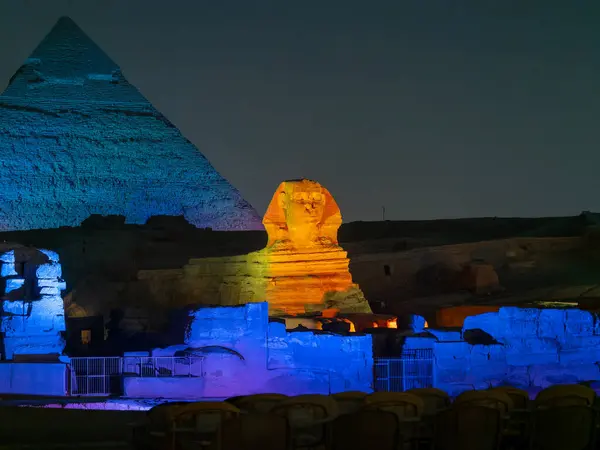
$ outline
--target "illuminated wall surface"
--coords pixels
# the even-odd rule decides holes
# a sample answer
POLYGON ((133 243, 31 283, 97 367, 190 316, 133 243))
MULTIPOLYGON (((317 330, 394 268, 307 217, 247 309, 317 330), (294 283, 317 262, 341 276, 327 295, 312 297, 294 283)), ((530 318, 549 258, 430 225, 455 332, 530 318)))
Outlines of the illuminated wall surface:
POLYGON ((201 308, 191 312, 184 345, 153 351, 153 356, 166 356, 185 349, 194 349, 195 353, 204 356, 202 370, 205 374, 203 378, 136 378, 128 377, 124 379, 126 396, 154 398, 158 396, 175 398, 224 397, 254 393, 278 392, 290 395, 309 393, 326 393, 353 390, 371 391, 373 378, 372 340, 370 335, 343 336, 310 332, 286 332, 284 324, 268 321, 268 303, 253 303, 238 307, 201 308))
POLYGON ((0 99, 0 179, 2 186, 3 201, 0 207, 0 231, 76 226, 92 214, 125 216, 128 223, 143 223, 152 215, 184 215, 189 222, 199 227, 210 227, 216 230, 237 230, 262 229, 260 218, 235 188, 217 172, 195 146, 191 143, 126 80, 117 65, 68 18, 62 18, 15 74, 0 99))
POLYGON ((600 323, 594 315, 589 312, 573 309, 525 309, 507 307, 495 312, 469 317, 464 322, 462 337, 466 339, 469 334, 481 334, 480 330, 493 337, 498 343, 491 345, 472 345, 460 339, 459 333, 429 330, 436 338, 412 338, 411 347, 430 347, 434 349, 436 386, 454 394, 471 389, 482 389, 503 384, 529 389, 541 389, 551 385, 600 380, 600 323))
POLYGON ((55 252, 22 247, 18 247, 0 254, 0 276, 4 286, 4 292, 2 304, 0 330, 3 335, 1 352, 4 359, 10 360, 21 355, 36 355, 36 359, 58 360, 58 356, 62 354, 65 344, 60 334, 65 330, 64 308, 61 293, 66 287, 65 283, 61 278, 62 274, 58 256, 55 252))

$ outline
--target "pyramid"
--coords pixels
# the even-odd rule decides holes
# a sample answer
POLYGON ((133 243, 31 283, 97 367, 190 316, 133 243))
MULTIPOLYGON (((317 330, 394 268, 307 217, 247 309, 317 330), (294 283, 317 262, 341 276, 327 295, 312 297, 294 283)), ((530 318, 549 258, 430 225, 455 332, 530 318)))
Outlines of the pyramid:
POLYGON ((0 100, 0 231, 57 228, 63 226, 77 226, 92 214, 125 216, 127 223, 144 224, 149 217, 157 215, 182 215, 196 227, 220 230, 244 230, 263 229, 260 216, 232 185, 217 172, 199 150, 134 87, 125 79, 119 67, 69 18, 63 16, 14 75, 0 100))

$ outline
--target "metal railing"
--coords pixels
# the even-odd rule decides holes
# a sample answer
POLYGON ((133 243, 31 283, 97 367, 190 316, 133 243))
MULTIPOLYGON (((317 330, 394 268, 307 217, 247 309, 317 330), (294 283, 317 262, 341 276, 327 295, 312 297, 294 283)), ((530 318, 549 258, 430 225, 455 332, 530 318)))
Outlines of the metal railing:
POLYGON ((191 357, 147 357, 127 356, 125 357, 83 357, 71 358, 70 368, 71 372, 69 391, 70 395, 77 396, 100 396, 117 395, 122 393, 123 376, 138 377, 203 377, 202 357, 195 356, 191 357))
POLYGON ((120 390, 122 374, 122 362, 120 357, 80 357, 71 359, 70 365, 71 369, 70 394, 78 396, 104 396, 116 393, 120 390))
POLYGON ((203 357, 197 356, 171 357, 172 356, 162 357, 149 357, 127 356, 123 358, 123 374, 126 376, 149 377, 203 377, 203 357))
POLYGON ((434 387, 434 358, 432 349, 412 349, 403 351, 401 357, 387 358, 374 358, 374 369, 375 391, 402 392, 413 388, 434 387))

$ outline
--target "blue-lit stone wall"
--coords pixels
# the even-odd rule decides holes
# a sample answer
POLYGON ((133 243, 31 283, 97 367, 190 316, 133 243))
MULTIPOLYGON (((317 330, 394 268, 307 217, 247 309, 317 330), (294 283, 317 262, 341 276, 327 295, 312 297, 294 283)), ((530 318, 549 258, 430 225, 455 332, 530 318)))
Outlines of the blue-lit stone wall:
POLYGON ((175 398, 222 398, 253 393, 278 392, 289 395, 312 393, 324 394, 349 390, 371 391, 373 380, 373 364, 372 341, 370 335, 343 336, 316 332, 288 332, 282 323, 268 321, 268 303, 252 303, 237 307, 198 308, 190 313, 190 321, 184 344, 175 347, 154 350, 153 356, 168 356, 187 348, 204 357, 201 370, 203 376, 174 379, 125 377, 124 382, 126 396, 153 398, 159 396, 175 398))
POLYGON ((219 230, 239 230, 262 229, 260 217, 233 186, 217 172, 195 146, 185 138, 171 122, 154 108, 123 76, 118 66, 68 18, 62 18, 14 76, 0 99, 0 182, 3 198, 0 208, 0 231, 51 228, 63 226, 76 226, 92 214, 125 216, 128 223, 143 223, 153 215, 182 215, 197 227, 219 230))
POLYGON ((0 351, 7 361, 26 355, 45 360, 56 359, 63 351, 65 343, 61 334, 65 329, 64 307, 61 293, 66 287, 64 282, 58 256, 55 252, 22 247, 18 247, 0 254, 0 280, 4 288, 4 292, 0 317, 0 331, 2 335, 2 347, 0 351))
POLYGON ((499 385, 510 385, 531 390, 538 390, 554 384, 574 383, 600 380, 600 326, 596 316, 590 312, 574 309, 526 309, 506 307, 497 312, 468 317, 463 326, 462 335, 471 330, 481 330, 494 338, 497 343, 490 345, 472 345, 462 340, 438 340, 434 345, 436 386, 453 394, 472 389, 482 389, 499 385))

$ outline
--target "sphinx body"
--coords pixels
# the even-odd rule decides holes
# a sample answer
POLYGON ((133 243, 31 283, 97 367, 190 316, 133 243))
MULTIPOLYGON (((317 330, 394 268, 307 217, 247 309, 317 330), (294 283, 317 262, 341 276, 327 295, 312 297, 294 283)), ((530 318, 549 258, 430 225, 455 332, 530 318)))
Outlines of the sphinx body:
POLYGON ((371 309, 359 288, 352 280, 347 253, 338 244, 337 233, 342 221, 340 210, 329 191, 315 181, 303 180, 284 181, 278 187, 263 219, 263 223, 268 234, 268 243, 264 249, 247 255, 223 258, 207 258, 191 260, 185 268, 184 284, 187 295, 204 303, 230 305, 265 301, 269 302, 269 314, 273 316, 296 315, 334 309, 342 313, 370 313, 371 309))

